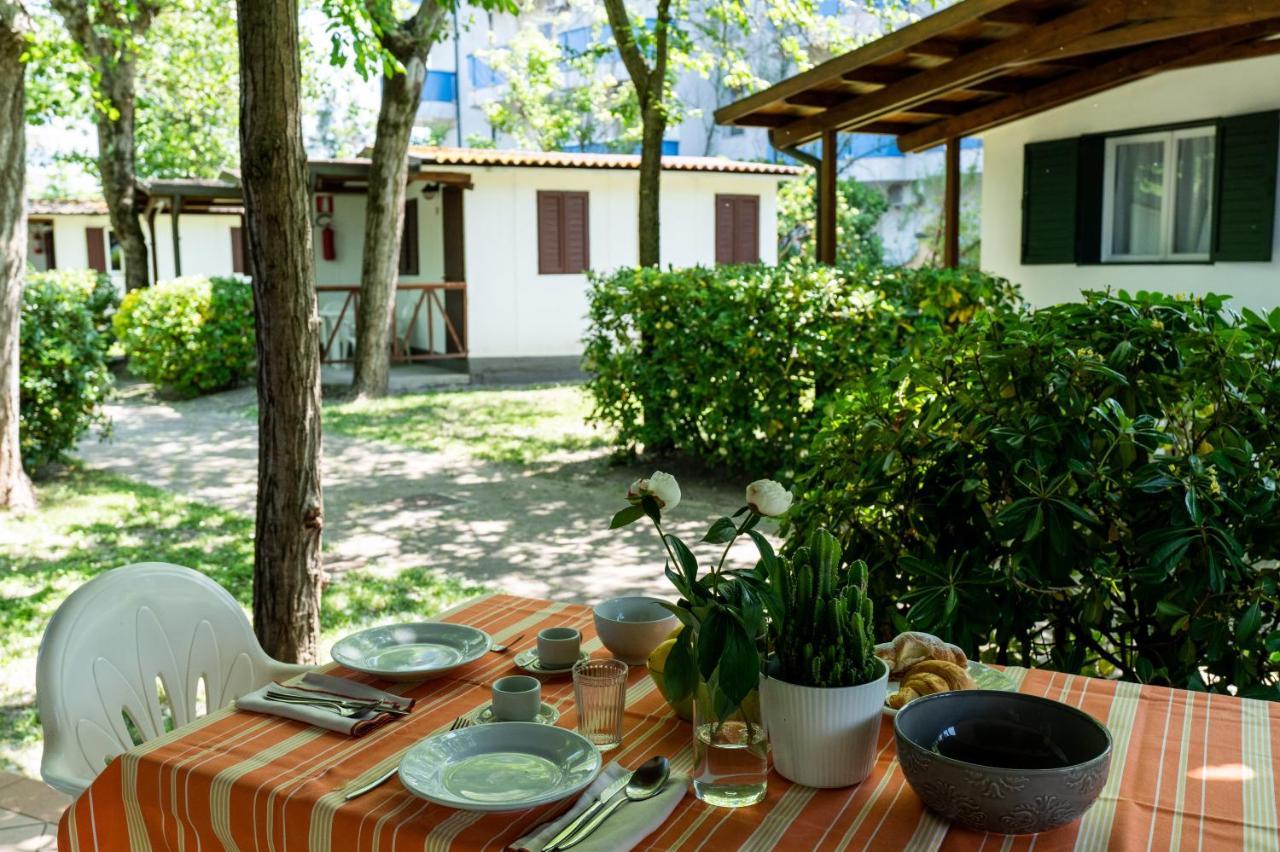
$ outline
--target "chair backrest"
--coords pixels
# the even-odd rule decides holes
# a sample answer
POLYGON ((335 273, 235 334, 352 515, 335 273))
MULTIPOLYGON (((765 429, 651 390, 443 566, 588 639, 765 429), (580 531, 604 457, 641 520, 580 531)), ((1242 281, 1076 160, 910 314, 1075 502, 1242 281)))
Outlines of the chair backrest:
POLYGON ((85 788, 111 759, 134 745, 165 733, 167 716, 175 726, 222 707, 283 673, 290 674, 297 668, 274 661, 262 650, 241 607, 224 588, 195 570, 164 563, 139 563, 107 571, 75 590, 54 614, 42 638, 37 661, 37 698, 44 734, 42 774, 48 784, 73 796, 85 788))

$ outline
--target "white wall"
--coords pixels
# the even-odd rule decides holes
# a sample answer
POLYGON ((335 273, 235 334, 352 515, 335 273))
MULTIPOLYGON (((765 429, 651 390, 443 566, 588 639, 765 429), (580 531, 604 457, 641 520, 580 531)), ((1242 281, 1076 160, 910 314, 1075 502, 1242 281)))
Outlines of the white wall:
POLYGON ((1194 294, 1211 291, 1232 296, 1234 305, 1266 309, 1280 305, 1280 215, 1277 219, 1276 250, 1270 263, 1165 264, 1027 265, 1020 264, 1023 149, 1027 143, 1137 127, 1214 118, 1280 108, 1280 57, 1265 57, 1160 74, 984 133, 985 163, 983 177, 982 268, 1022 284, 1024 295, 1034 304, 1042 305, 1077 299, 1081 290, 1106 288, 1194 294))
MULTIPOLYGON (((593 271, 608 271, 637 263, 637 171, 629 170, 488 167, 468 169, 476 187, 464 195, 468 297, 468 349, 474 358, 580 355, 588 305, 587 275, 539 275, 536 236, 536 193, 540 190, 588 191, 590 264, 593 271)), ((760 195, 760 260, 776 262, 776 176, 664 171, 662 178, 662 265, 712 264, 714 260, 714 195, 718 193, 760 195)))
MULTIPOLYGON (((231 229, 240 226, 240 215, 183 213, 179 215, 179 242, 183 275, 232 275, 233 271, 231 229)), ((172 226, 170 214, 160 213, 155 216, 155 239, 158 273, 157 280, 163 281, 176 277, 172 239, 172 226)), ((143 226, 150 250, 151 233, 144 220, 143 226)))

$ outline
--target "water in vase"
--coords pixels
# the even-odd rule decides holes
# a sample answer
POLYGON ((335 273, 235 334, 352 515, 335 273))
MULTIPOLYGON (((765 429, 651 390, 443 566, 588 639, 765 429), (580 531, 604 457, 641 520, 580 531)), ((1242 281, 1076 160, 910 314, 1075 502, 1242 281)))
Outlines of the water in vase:
POLYGON ((740 807, 754 804, 764 799, 767 786, 768 760, 768 743, 764 728, 759 723, 738 720, 722 721, 705 721, 695 718, 693 786, 696 797, 712 805, 722 807, 740 807))

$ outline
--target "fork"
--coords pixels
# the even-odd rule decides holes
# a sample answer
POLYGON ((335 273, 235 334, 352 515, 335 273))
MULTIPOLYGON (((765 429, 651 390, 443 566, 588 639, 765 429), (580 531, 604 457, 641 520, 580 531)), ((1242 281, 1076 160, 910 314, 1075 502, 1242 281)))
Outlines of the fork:
POLYGON ((506 653, 511 650, 511 646, 523 639, 525 634, 522 634, 504 644, 491 645, 489 651, 496 653, 506 653))
MULTIPOLYGON (((344 801, 349 801, 368 792, 380 786, 398 773, 399 768, 398 764, 385 773, 367 784, 344 794, 344 801)), ((470 726, 474 723, 469 717, 464 715, 455 719, 448 728, 449 731, 459 730, 470 726)))

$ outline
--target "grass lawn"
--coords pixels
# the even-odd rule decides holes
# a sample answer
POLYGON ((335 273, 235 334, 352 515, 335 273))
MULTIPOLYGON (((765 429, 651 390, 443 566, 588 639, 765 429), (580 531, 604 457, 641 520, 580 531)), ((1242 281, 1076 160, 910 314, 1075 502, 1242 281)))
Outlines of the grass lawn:
POLYGON ((564 460, 586 451, 598 451, 609 447, 606 432, 585 422, 591 410, 590 397, 581 385, 562 385, 494 390, 454 390, 398 395, 377 400, 327 404, 323 414, 325 430, 348 436, 390 442, 429 452, 459 452, 479 460, 525 465, 552 460, 564 460))
MULTIPOLYGON (((16 516, 0 513, 0 660, 0 767, 38 774, 40 727, 34 703, 36 655, 42 631, 58 605, 72 590, 101 571, 138 561, 162 561, 185 565, 210 575, 248 608, 252 596, 253 520, 112 475, 72 470, 37 485, 40 506, 32 515, 16 516)), ((327 647, 340 635, 371 624, 425 617, 484 590, 423 568, 382 572, 374 565, 361 570, 346 571, 331 579, 324 592, 322 657, 327 659, 327 647)))

